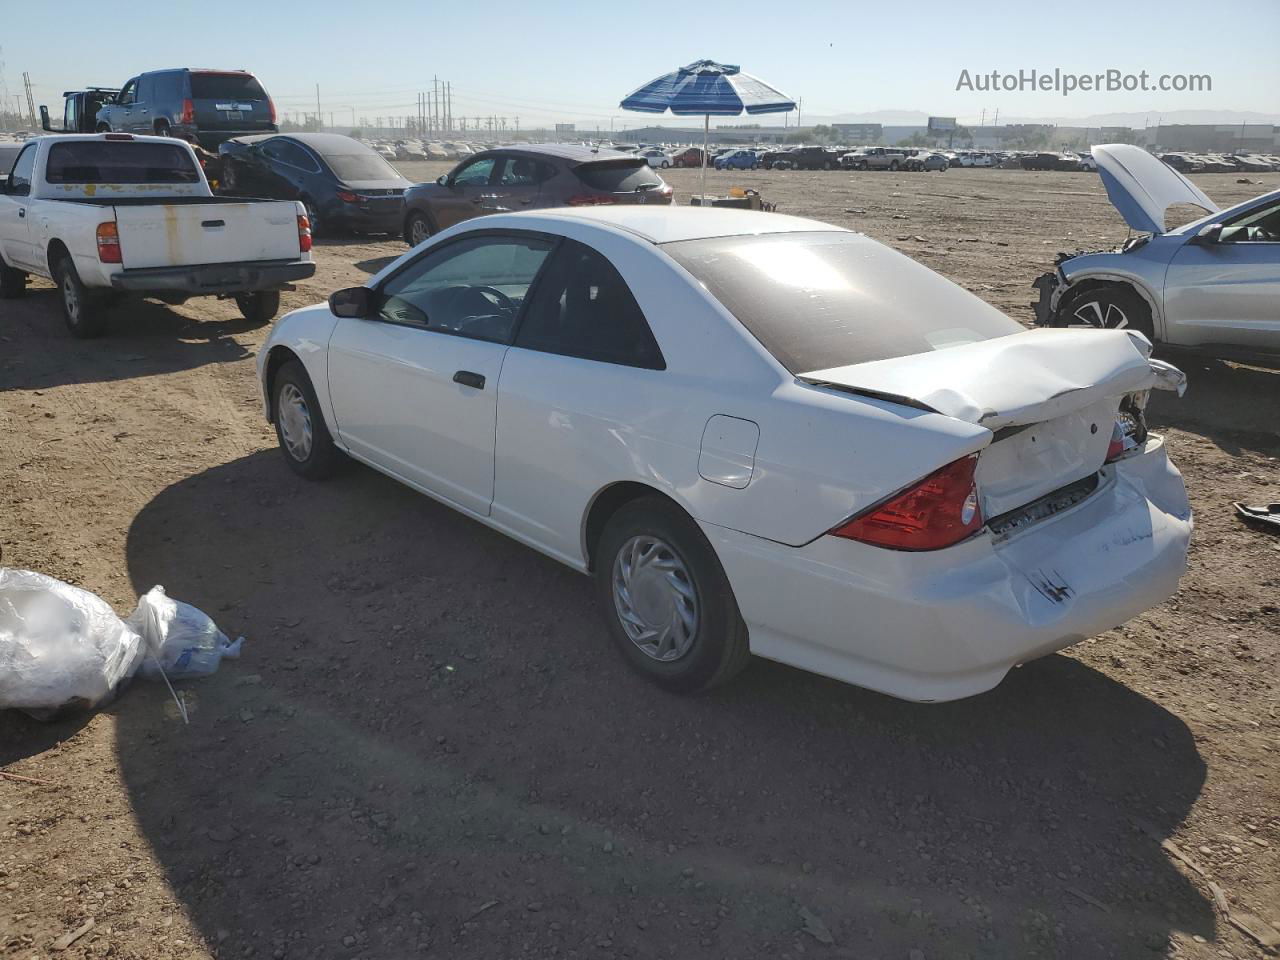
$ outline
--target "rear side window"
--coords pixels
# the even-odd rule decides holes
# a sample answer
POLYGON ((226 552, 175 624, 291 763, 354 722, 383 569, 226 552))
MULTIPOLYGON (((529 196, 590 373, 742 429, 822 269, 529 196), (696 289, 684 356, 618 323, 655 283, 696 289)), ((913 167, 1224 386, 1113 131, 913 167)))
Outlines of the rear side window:
POLYGON ((856 233, 816 232, 727 237, 667 243, 662 248, 704 285, 785 368, 795 375, 836 367, 932 351, 1021 332, 1023 327, 985 302, 913 260, 856 233))
POLYGON ((237 100, 266 100, 267 96, 263 88, 254 76, 243 74, 221 73, 198 73, 194 72, 190 75, 191 95, 193 99, 237 100))
POLYGON ((574 172, 578 179, 592 189, 608 192, 630 192, 657 187, 662 184, 662 180, 642 158, 610 160, 584 163, 575 168, 574 172))
POLYGON ((201 179, 189 150, 176 144, 155 143, 132 141, 73 141, 53 144, 50 149, 46 165, 46 178, 49 183, 100 184, 107 183, 129 184, 148 183, 197 183, 201 179))
POLYGON ((623 278, 603 255, 581 243, 565 238, 539 281, 515 342, 517 347, 616 364, 653 369, 665 369, 665 362, 644 315, 623 278))

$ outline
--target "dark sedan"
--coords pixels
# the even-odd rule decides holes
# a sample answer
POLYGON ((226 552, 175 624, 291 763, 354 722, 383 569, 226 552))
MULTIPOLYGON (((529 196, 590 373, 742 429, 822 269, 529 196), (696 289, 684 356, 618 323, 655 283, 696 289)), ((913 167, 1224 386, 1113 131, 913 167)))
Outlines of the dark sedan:
POLYGON ((545 144, 493 149, 476 154, 434 182, 415 185, 405 194, 403 233, 407 243, 414 247, 432 234, 469 218, 489 214, 551 207, 608 204, 671 204, 673 191, 648 164, 645 158, 622 152, 574 145, 545 144))
POLYGON ((314 235, 341 228, 361 233, 398 233, 402 230, 404 195, 411 184, 382 157, 358 140, 336 134, 304 133, 242 137, 223 142, 218 148, 221 163, 220 190, 225 193, 275 199, 298 199, 305 205, 314 235))

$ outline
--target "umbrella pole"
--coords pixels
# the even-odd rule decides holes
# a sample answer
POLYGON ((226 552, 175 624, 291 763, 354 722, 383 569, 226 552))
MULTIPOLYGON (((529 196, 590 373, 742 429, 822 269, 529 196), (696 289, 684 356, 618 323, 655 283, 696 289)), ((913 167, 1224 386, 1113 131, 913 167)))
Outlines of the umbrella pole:
POLYGON ((702 159, 701 185, 700 189, 701 193, 700 205, 705 205, 706 192, 705 183, 707 168, 707 159, 709 139, 709 113, 704 116, 704 147, 702 159))

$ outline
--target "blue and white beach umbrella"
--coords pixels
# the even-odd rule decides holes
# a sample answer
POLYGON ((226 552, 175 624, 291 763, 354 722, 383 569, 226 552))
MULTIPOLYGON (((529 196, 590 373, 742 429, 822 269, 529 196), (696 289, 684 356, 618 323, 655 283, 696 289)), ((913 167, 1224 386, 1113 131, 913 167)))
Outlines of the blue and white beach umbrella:
POLYGON ((738 116, 745 112, 751 115, 792 111, 797 104, 784 94, 752 75, 742 72, 739 66, 701 60, 650 81, 637 89, 620 102, 620 108, 631 111, 659 114, 669 111, 676 116, 704 115, 704 137, 702 189, 704 194, 710 116, 738 116))

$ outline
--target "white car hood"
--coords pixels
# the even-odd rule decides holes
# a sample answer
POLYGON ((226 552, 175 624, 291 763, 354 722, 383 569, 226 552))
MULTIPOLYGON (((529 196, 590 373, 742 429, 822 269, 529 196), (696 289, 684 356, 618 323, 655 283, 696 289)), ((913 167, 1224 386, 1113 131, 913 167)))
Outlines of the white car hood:
POLYGON ((1140 333, 1116 330, 1045 329, 1029 331, 920 354, 804 373, 800 379, 814 384, 835 386, 899 402, 908 401, 945 415, 994 430, 1007 426, 1036 423, 1058 417, 1101 399, 1156 387, 1183 391, 1186 378, 1174 367, 1149 359, 1151 344, 1140 333))
POLYGON ((1164 217, 1169 207, 1176 204, 1191 204, 1202 208, 1209 214, 1221 209, 1186 177, 1140 147, 1123 144, 1093 146, 1092 154, 1098 165, 1098 171, 1111 201, 1131 228, 1143 232, 1161 235, 1165 232, 1164 217))

